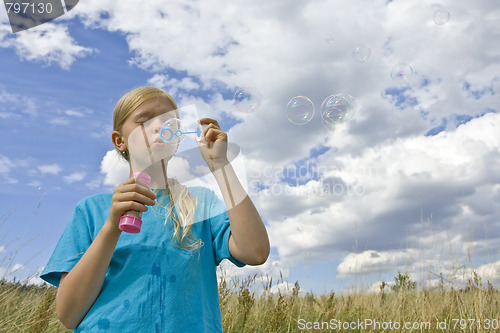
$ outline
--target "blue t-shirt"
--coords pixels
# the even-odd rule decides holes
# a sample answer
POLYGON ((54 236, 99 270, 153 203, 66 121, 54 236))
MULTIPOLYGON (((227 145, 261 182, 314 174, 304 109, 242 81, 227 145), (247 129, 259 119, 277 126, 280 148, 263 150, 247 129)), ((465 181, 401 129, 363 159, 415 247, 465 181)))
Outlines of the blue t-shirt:
MULTIPOLYGON (((143 221, 141 232, 137 234, 122 233, 118 241, 99 296, 75 332, 211 332, 222 332, 222 328, 216 272, 216 266, 224 259, 228 259, 240 267, 245 266, 230 255, 228 247, 230 228, 228 217, 224 205, 211 190, 201 187, 192 187, 188 190, 198 198, 194 221, 202 221, 193 224, 191 228, 194 238, 199 239, 205 244, 198 250, 189 251, 172 242, 173 228, 170 217, 165 227, 164 217, 160 216, 151 208, 141 216, 143 221)), ((58 287, 62 272, 69 272, 77 263, 97 235, 108 217, 112 194, 100 194, 88 197, 79 202, 54 251, 47 265, 41 274, 41 278, 58 287)))

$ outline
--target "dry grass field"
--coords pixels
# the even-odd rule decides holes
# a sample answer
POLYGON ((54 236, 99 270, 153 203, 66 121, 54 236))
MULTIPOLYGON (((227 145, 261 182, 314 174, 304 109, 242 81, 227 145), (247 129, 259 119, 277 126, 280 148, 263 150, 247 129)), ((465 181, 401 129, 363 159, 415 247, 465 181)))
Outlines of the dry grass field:
MULTIPOLYGON (((288 294, 271 293, 272 281, 267 285, 264 291, 257 294, 253 292, 256 281, 255 277, 242 280, 231 280, 221 279, 219 289, 224 332, 244 333, 249 332, 405 332, 500 332, 500 293, 489 285, 483 286, 476 280, 471 280, 468 286, 460 290, 450 289, 419 290, 407 279, 397 288, 382 284, 380 293, 354 293, 346 295, 314 295, 300 292, 299 282, 288 294)), ((61 325, 55 314, 55 288, 28 286, 18 283, 8 283, 0 282, 0 333, 25 332, 70 332, 61 325)))

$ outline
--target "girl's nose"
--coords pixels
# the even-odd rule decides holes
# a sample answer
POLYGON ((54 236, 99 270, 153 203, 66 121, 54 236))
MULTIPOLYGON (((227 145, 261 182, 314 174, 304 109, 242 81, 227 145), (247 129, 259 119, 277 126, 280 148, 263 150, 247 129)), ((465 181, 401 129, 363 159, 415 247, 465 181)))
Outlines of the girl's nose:
POLYGON ((152 127, 153 134, 158 134, 160 132, 163 125, 163 124, 160 119, 155 119, 151 124, 151 129, 152 127))

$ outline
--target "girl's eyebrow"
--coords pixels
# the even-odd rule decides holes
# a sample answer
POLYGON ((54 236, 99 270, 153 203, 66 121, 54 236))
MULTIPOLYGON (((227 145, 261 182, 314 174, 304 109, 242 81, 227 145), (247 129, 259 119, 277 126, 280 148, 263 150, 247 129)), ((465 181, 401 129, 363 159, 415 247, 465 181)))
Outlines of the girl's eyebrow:
POLYGON ((140 119, 145 117, 149 117, 151 115, 151 111, 147 110, 143 110, 145 111, 141 111, 135 115, 134 119, 140 119))

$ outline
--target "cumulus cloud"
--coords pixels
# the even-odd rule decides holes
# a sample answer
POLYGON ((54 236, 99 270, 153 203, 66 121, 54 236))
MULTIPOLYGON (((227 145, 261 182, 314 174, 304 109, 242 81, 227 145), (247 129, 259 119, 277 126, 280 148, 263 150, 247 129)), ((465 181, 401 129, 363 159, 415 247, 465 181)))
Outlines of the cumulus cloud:
POLYGON ((315 196, 313 192, 292 192, 271 196, 273 204, 269 204, 270 196, 258 197, 258 203, 271 217, 269 231, 272 242, 282 257, 299 257, 304 250, 316 252, 316 261, 330 253, 340 253, 351 250, 355 243, 362 248, 374 249, 363 253, 347 255, 338 267, 339 277, 346 277, 350 274, 383 271, 397 267, 408 269, 408 263, 411 258, 413 268, 420 267, 427 269, 433 266, 440 266, 439 270, 446 272, 452 270, 454 259, 472 252, 476 255, 485 255, 490 252, 499 236, 496 230, 499 217, 499 176, 494 170, 500 163, 500 138, 496 129, 500 124, 500 115, 491 113, 459 126, 455 131, 443 132, 435 136, 423 136, 397 140, 368 150, 358 156, 336 152, 326 152, 319 160, 327 165, 339 165, 326 174, 337 179, 330 196, 324 197, 315 196), (298 211, 288 207, 291 200, 301 203, 298 211), (441 255, 448 247, 453 254, 448 256, 441 255), (418 250, 419 256, 409 255, 412 248, 418 250))
POLYGON ((115 187, 122 182, 126 180, 129 176, 129 166, 127 162, 122 158, 116 150, 108 151, 101 162, 101 171, 104 175, 104 185, 115 187))
POLYGON ((361 253, 351 253, 347 255, 337 267, 337 271, 340 277, 346 277, 358 273, 369 273, 375 270, 385 271, 404 266, 405 270, 410 266, 414 251, 408 250, 403 251, 386 252, 370 251, 365 251, 361 253))
POLYGON ((69 69, 72 64, 76 59, 84 57, 92 53, 92 49, 79 45, 70 35, 66 26, 60 24, 46 23, 41 25, 22 32, 22 33, 13 34, 9 33, 8 27, 4 25, 0 31, 0 47, 9 48, 14 48, 20 58, 27 61, 41 63, 45 65, 51 65, 55 64, 64 69, 69 69))

